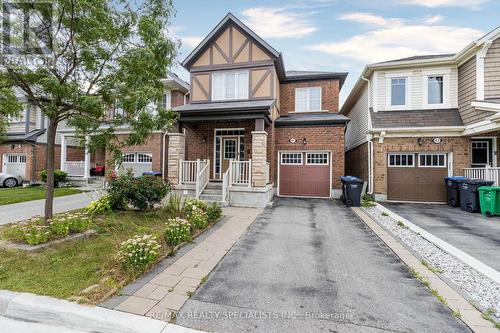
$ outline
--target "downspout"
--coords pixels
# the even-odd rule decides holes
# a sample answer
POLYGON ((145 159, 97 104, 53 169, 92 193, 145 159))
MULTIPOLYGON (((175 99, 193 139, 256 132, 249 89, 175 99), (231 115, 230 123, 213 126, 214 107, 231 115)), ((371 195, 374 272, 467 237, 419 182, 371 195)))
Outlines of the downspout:
MULTIPOLYGON (((368 183, 367 194, 373 194, 374 171, 373 170, 374 166, 373 159, 374 155, 373 142, 372 140, 373 138, 371 134, 367 134, 368 152, 368 183)), ((368 126, 369 132, 371 129, 371 124, 370 103, 372 91, 371 86, 371 81, 362 75, 361 79, 367 82, 368 86, 368 98, 367 102, 368 118, 368 126)))
POLYGON ((168 130, 164 132, 163 139, 163 148, 162 165, 162 178, 164 181, 165 177, 166 161, 168 160, 166 157, 166 137, 168 134, 168 130))

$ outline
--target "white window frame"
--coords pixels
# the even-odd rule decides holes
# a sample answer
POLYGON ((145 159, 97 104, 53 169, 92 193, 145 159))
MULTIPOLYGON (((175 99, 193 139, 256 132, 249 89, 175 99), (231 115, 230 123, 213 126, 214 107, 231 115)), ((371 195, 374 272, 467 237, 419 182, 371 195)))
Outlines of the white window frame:
POLYGON ((168 110, 172 108, 172 96, 171 91, 172 90, 168 89, 166 90, 165 90, 163 95, 162 96, 162 106, 163 108, 168 110))
POLYGON ((410 109, 411 105, 411 101, 412 93, 411 95, 412 83, 411 85, 412 77, 412 73, 405 72, 405 73, 400 72, 396 73, 386 73, 386 110, 405 110, 410 109), (392 105, 392 79, 405 79, 405 105, 392 105))
MULTIPOLYGON (((283 165, 303 165, 304 163, 304 156, 303 152, 282 152, 280 156, 280 164, 283 165), (283 162, 283 159, 285 155, 293 155, 291 154, 295 155, 300 156, 300 163, 297 163, 283 162)), ((288 158, 291 159, 297 159, 295 158, 288 158)))
POLYGON ((451 108, 450 94, 451 78, 451 69, 434 69, 431 71, 422 71, 422 87, 423 95, 422 104, 423 108, 451 108), (434 76, 443 76, 443 103, 433 104, 429 104, 428 101, 429 92, 428 88, 428 81, 429 77, 433 77, 434 76))
POLYGON ((305 164, 308 165, 328 165, 329 163, 329 153, 327 152, 307 152, 305 158, 305 164), (309 155, 321 155, 325 155, 325 158, 326 162, 324 163, 319 163, 315 162, 309 163, 308 160, 309 155))
POLYGON ((415 153, 412 153, 403 152, 399 153, 388 153, 387 158, 387 163, 388 167, 393 168, 411 168, 415 167, 415 153), (412 164, 410 165, 391 165, 390 161, 390 157, 393 156, 397 156, 395 155, 400 155, 412 156, 412 164))
POLYGON ((124 153, 123 156, 123 163, 136 163, 136 154, 134 153, 124 153), (125 157, 127 156, 131 156, 133 157, 133 161, 125 161, 125 157))
POLYGON ((417 155, 418 161, 418 167, 421 168, 446 168, 448 167, 447 162, 447 154, 445 153, 433 153, 427 152, 429 153, 418 153, 418 157, 417 155), (423 156, 429 156, 427 155, 432 155, 443 156, 444 160, 443 158, 444 165, 440 165, 434 166, 436 165, 423 165, 422 166, 420 157, 423 156))
POLYGON ((211 78, 212 87, 211 92, 211 97, 212 101, 236 100, 244 100, 249 98, 249 94, 250 78, 249 70, 234 70, 230 71, 219 71, 212 73, 211 78), (226 76, 230 74, 236 74, 235 83, 235 98, 228 98, 226 95, 226 76), (221 98, 214 98, 214 90, 215 86, 214 81, 214 77, 217 75, 222 75, 223 97, 221 98), (243 89, 244 95, 242 96, 238 96, 238 91, 239 91, 238 87, 239 77, 240 74, 244 74, 247 76, 247 80, 246 89, 243 89))
POLYGON ((295 91, 295 112, 299 113, 302 112, 316 112, 323 111, 322 104, 322 90, 321 86, 316 86, 312 87, 306 87, 296 88, 295 91), (306 106, 306 110, 298 110, 297 107, 297 98, 298 94, 296 93, 299 91, 307 91, 306 106), (314 90, 319 89, 319 104, 320 106, 318 110, 311 109, 311 95, 310 93, 314 88, 314 90))
POLYGON ((149 164, 153 162, 152 155, 153 154, 149 153, 139 152, 140 153, 136 153, 136 159, 135 157, 136 162, 134 163, 141 164, 149 164), (140 161, 140 155, 143 155, 148 157, 152 161, 148 161, 144 162, 145 161, 140 161))

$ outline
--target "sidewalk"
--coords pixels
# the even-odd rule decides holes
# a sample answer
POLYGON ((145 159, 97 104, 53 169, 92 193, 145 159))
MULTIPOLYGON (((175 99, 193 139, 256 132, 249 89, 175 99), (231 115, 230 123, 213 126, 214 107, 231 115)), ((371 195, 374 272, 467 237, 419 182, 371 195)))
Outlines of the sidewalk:
POLYGON ((132 291, 126 289, 122 292, 127 296, 119 296, 106 302, 103 306, 130 313, 144 315, 169 322, 173 313, 179 310, 212 270, 226 254, 262 211, 262 209, 228 207, 223 210, 228 220, 195 246, 177 259, 163 270, 149 275, 147 279, 143 279, 140 285, 135 285, 132 291))
MULTIPOLYGON (((0 206, 0 225, 25 220, 38 215, 43 215, 44 209, 45 199, 36 200, 0 206)), ((58 213, 83 208, 93 201, 96 194, 95 192, 86 192, 77 194, 59 197, 54 198, 54 213, 58 213)))
POLYGON ((89 332, 112 333, 199 333, 200 331, 189 329, 184 327, 145 317, 102 308, 97 306, 89 306, 81 305, 67 301, 44 296, 0 290, 0 331, 4 332, 29 333, 89 332))

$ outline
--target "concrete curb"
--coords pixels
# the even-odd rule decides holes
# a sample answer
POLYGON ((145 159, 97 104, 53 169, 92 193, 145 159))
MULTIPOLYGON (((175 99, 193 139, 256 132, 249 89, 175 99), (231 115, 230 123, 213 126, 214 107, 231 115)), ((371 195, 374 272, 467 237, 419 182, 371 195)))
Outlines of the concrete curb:
POLYGON ((401 221, 411 230, 420 234, 420 236, 432 243, 444 251, 458 259, 500 285, 500 272, 494 269, 471 256, 432 234, 414 224, 410 221, 393 212, 382 205, 376 202, 377 208, 389 215, 389 216, 397 221, 401 221))
POLYGON ((18 321, 21 326, 23 322, 40 324, 58 328, 62 331, 69 330, 88 332, 121 333, 194 333, 198 331, 146 317, 103 308, 95 306, 87 306, 45 296, 33 295, 35 294, 13 292, 5 290, 0 290, 0 316, 18 321))
POLYGON ((423 278, 429 281, 428 288, 432 290, 436 290, 441 297, 446 301, 445 305, 453 311, 460 313, 460 320, 464 322, 474 333, 493 333, 498 331, 491 322, 484 319, 480 311, 475 308, 436 274, 423 265, 420 260, 402 245, 399 242, 396 238, 376 222, 364 211, 360 208, 354 206, 352 210, 387 246, 403 263, 414 270, 423 278))

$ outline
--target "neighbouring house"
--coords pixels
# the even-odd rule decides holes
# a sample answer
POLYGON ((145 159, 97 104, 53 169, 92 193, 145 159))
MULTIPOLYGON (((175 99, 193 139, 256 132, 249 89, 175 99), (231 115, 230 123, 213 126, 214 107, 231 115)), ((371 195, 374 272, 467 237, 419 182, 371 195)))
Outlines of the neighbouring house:
POLYGON ((342 108, 340 113, 352 119, 347 127, 345 144, 346 156, 346 174, 358 176, 368 181, 368 192, 373 193, 378 200, 392 200, 440 202, 445 201, 444 177, 452 175, 464 175, 471 178, 481 178, 495 180, 498 186, 500 158, 498 151, 500 131, 500 27, 473 42, 456 54, 420 56, 373 64, 366 66, 342 108))
MULTIPOLYGON (((49 122, 38 107, 28 100, 23 94, 19 93, 18 98, 23 106, 23 110, 17 117, 9 117, 7 131, 4 138, 0 141, 0 158, 1 172, 11 173, 22 177, 24 181, 32 183, 40 180, 39 172, 46 169, 46 152, 47 144, 46 129, 49 122)), ((80 159, 83 155, 82 151, 73 145, 67 146, 67 155, 74 159, 80 159)), ((56 157, 60 154, 61 147, 59 138, 56 138, 56 157)), ((60 167, 59 160, 56 160, 56 168, 60 167)))
POLYGON ((344 174, 344 132, 348 118, 339 113, 339 92, 348 73, 301 71, 285 71, 282 55, 234 16, 229 13, 205 38, 181 64, 190 72, 191 99, 189 104, 174 108, 181 116, 176 131, 168 134, 168 177, 179 193, 244 206, 265 206, 275 194, 282 196, 321 197, 338 197, 341 191, 340 176, 344 174))
MULTIPOLYGON (((64 128, 58 131, 58 138, 60 138, 61 146, 60 161, 61 169, 67 172, 70 177, 82 178, 87 180, 94 176, 102 176, 106 170, 103 171, 103 167, 110 171, 111 168, 117 171, 132 170, 135 176, 140 176, 144 172, 155 171, 161 173, 166 177, 166 172, 167 162, 164 156, 167 156, 168 138, 165 131, 155 131, 143 145, 129 146, 121 149, 122 155, 123 153, 121 166, 114 166, 114 158, 109 151, 102 149, 92 152, 87 148, 80 156, 70 155, 68 148, 72 140, 75 136, 75 130, 72 128, 64 128)), ((185 104, 189 101, 189 84, 184 81, 175 74, 170 71, 166 78, 161 81, 165 87, 162 102, 164 108, 168 109, 185 104)), ((131 131, 130 127, 124 126, 115 130, 118 140, 124 139, 131 131)), ((117 103, 110 111, 108 115, 109 119, 113 119, 119 115, 123 115, 123 111, 117 103)), ((150 112, 154 112, 155 107, 152 107, 150 112)))

